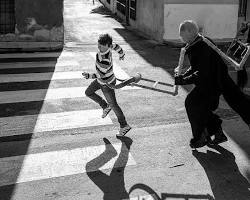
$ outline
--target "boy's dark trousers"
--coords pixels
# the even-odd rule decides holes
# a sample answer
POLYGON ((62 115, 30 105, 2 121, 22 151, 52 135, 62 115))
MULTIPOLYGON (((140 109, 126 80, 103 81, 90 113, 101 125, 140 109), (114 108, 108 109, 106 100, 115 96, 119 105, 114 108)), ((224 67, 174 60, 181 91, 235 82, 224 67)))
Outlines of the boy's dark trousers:
POLYGON ((206 127, 210 136, 215 134, 221 127, 222 120, 215 114, 213 112, 218 106, 219 100, 219 96, 217 97, 210 97, 202 91, 199 89, 195 87, 187 96, 185 100, 185 106, 189 121, 190 121, 192 131, 194 140, 199 140, 204 132, 206 127))
POLYGON ((116 115, 121 128, 122 128, 127 125, 127 123, 124 115, 121 109, 116 100, 115 91, 107 86, 106 85, 102 85, 96 80, 94 80, 88 87, 85 92, 86 96, 90 98, 97 103, 104 109, 109 105, 112 109, 116 115), (107 102, 100 96, 94 92, 100 89, 101 89, 107 101, 107 102))

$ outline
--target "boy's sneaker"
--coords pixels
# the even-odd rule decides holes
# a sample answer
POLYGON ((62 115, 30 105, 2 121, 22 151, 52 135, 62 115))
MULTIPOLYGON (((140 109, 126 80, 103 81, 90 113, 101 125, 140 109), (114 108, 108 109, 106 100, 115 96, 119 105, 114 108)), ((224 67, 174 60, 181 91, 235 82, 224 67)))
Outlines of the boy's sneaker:
POLYGON ((131 130, 131 127, 128 125, 124 126, 126 127, 120 128, 118 135, 117 133, 116 136, 121 137, 127 135, 125 134, 131 130))
POLYGON ((104 109, 103 110, 102 118, 105 118, 111 110, 111 107, 109 105, 104 109))

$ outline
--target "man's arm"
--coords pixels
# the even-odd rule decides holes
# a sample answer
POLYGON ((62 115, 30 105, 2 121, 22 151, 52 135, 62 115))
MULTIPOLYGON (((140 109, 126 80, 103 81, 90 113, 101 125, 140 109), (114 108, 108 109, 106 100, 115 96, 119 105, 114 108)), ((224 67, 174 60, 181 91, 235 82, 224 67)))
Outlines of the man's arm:
POLYGON ((177 76, 175 76, 175 85, 181 85, 194 84, 198 77, 198 71, 194 71, 191 66, 185 73, 177 76))
POLYGON ((190 56, 190 60, 191 68, 188 70, 182 75, 178 77, 176 77, 176 83, 177 85, 196 84, 202 84, 202 85, 207 84, 209 83, 206 83, 208 79, 212 76, 211 71, 211 52, 209 48, 205 43, 204 46, 202 45, 194 51, 192 51, 192 53, 190 56))

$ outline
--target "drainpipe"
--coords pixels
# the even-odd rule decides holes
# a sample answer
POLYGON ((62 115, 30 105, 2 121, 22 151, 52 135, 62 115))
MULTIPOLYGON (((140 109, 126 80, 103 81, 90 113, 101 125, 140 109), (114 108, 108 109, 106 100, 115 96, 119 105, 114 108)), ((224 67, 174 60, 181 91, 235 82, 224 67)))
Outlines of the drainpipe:
POLYGON ((126 14, 125 12, 126 16, 126 25, 129 26, 129 14, 130 4, 130 0, 126 0, 126 14))

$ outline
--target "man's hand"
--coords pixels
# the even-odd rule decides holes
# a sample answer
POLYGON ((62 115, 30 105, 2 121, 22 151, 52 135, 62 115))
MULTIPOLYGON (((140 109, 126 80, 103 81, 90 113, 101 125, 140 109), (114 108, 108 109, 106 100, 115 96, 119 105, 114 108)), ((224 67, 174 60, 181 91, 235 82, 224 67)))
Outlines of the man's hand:
POLYGON ((180 68, 180 66, 178 66, 174 69, 174 73, 176 77, 177 76, 181 73, 180 68))
POLYGON ((183 85, 184 83, 183 76, 181 75, 177 75, 173 78, 175 78, 175 85, 183 85))
POLYGON ((83 72, 82 75, 83 75, 85 79, 89 79, 90 78, 90 74, 86 72, 83 72))

